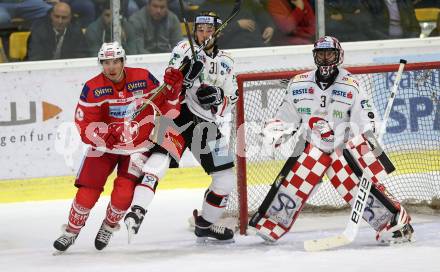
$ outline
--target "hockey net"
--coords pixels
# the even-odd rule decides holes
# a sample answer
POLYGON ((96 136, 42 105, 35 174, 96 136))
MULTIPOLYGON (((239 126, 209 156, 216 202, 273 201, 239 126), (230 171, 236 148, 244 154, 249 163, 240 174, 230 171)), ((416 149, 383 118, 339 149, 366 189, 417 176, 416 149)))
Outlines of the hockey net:
MULTIPOLYGON (((440 193, 440 62, 408 63, 404 72, 383 139, 383 147, 395 165, 397 169, 384 183, 392 194, 403 203, 430 206, 437 205, 440 193)), ((237 77, 240 95, 235 114, 236 123, 231 138, 232 147, 237 151, 236 164, 238 183, 237 190, 231 195, 227 208, 228 216, 234 216, 239 218, 240 233, 245 234, 249 215, 253 214, 258 208, 290 153, 294 142, 283 146, 285 150, 278 150, 274 157, 267 156, 262 150, 260 133, 266 120, 273 117, 284 96, 288 79, 307 70, 291 70, 279 72, 264 72, 241 74, 237 77)), ((383 115, 394 79, 399 65, 380 65, 382 66, 346 67, 359 81, 372 99, 379 114, 383 115)), ((337 210, 348 206, 325 178, 319 189, 308 201, 306 207, 325 210, 337 210)))

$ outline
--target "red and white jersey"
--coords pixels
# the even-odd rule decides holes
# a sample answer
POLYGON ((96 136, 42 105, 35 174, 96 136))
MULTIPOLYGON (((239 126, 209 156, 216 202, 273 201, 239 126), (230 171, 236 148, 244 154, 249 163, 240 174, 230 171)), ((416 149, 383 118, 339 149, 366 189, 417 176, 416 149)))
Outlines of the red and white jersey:
POLYGON ((147 151, 151 146, 149 139, 154 127, 154 121, 157 115, 157 111, 161 112, 165 107, 168 111, 170 105, 163 94, 155 98, 154 102, 147 106, 145 103, 149 97, 151 91, 159 86, 159 82, 147 69, 124 67, 125 77, 123 81, 116 84, 111 81, 102 73, 86 82, 81 93, 79 101, 76 108, 75 121, 83 142, 109 153, 122 154, 128 154, 140 151, 147 151), (120 131, 119 139, 111 149, 106 149, 104 141, 98 137, 96 132, 105 133, 109 129, 118 127, 124 127, 120 131))
MULTIPOLYGON (((234 68, 234 62, 230 55, 220 49, 215 56, 209 56, 202 50, 198 55, 198 59, 204 63, 204 69, 201 73, 200 78, 195 80, 193 86, 187 89, 186 92, 184 101, 192 113, 206 120, 214 122, 219 120, 219 116, 223 117, 230 112, 232 108, 238 100, 238 91, 234 68), (201 84, 220 87, 224 92, 224 98, 223 105, 219 106, 217 113, 213 114, 210 110, 203 109, 198 101, 196 94, 197 89, 201 86, 201 84)), ((185 56, 192 58, 192 54, 189 41, 185 40, 177 44, 175 48, 173 49, 171 58, 169 62, 169 67, 179 68, 185 56)))
POLYGON ((315 146, 326 152, 332 152, 334 148, 345 142, 349 138, 369 130, 374 131, 379 128, 378 123, 379 119, 374 107, 373 102, 367 95, 356 79, 351 76, 347 70, 339 68, 339 73, 333 84, 329 86, 324 90, 316 83, 315 74, 316 70, 298 75, 291 79, 288 85, 284 99, 274 118, 280 120, 297 129, 302 125, 306 130, 307 140, 315 146))

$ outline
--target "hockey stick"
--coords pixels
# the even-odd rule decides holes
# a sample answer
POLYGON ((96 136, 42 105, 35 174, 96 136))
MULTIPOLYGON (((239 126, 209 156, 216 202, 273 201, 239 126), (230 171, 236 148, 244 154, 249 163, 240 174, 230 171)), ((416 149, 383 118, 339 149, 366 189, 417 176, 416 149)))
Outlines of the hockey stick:
MULTIPOLYGON (((304 249, 307 251, 320 251, 347 245, 353 242, 357 235, 359 230, 361 218, 362 218, 370 192, 372 184, 371 178, 372 177, 369 171, 365 170, 360 179, 358 192, 357 192, 353 206, 351 210, 349 220, 344 231, 342 233, 335 236, 313 240, 306 240, 304 243, 304 249)), ((407 60, 401 59, 398 71, 391 92, 384 115, 383 121, 379 131, 379 136, 377 141, 374 141, 374 137, 370 137, 369 142, 373 144, 373 149, 379 149, 379 152, 383 154, 383 152, 379 146, 379 143, 383 136, 386 126, 398 88, 404 68, 407 60)))
MULTIPOLYGON (((228 18, 224 21, 222 23, 210 37, 204 41, 204 43, 198 47, 196 51, 193 54, 193 58, 206 48, 210 42, 218 37, 223 29, 225 29, 229 22, 239 13, 241 6, 241 0, 236 0, 232 11, 228 18)), ((145 108, 152 103, 152 102, 158 95, 164 91, 166 84, 164 83, 151 92, 152 94, 141 107, 139 110, 139 112, 143 110, 145 108)), ((181 72, 184 68, 188 63, 189 62, 185 62, 180 65, 179 69, 181 72)), ((188 27, 186 26, 187 34, 188 32, 188 27)), ((189 36, 190 43, 192 42, 189 36)))

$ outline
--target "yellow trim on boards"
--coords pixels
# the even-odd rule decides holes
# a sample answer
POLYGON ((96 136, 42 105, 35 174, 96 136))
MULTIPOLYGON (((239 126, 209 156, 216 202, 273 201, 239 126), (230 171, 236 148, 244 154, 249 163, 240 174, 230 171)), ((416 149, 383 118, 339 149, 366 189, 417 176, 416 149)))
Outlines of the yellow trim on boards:
MULTIPOLYGON (((22 180, 0 180, 0 203, 4 203, 30 201, 52 200, 59 199, 69 199, 73 198, 76 192, 76 188, 74 185, 75 176, 63 176, 61 177, 56 177, 38 178, 22 180)), ((205 173, 201 167, 192 167, 190 168, 182 168, 170 169, 167 173, 164 178, 159 184, 157 190, 163 190, 183 188, 208 188, 211 178, 205 173)), ((115 175, 114 173, 109 177, 104 190, 103 195, 110 195, 115 175)))

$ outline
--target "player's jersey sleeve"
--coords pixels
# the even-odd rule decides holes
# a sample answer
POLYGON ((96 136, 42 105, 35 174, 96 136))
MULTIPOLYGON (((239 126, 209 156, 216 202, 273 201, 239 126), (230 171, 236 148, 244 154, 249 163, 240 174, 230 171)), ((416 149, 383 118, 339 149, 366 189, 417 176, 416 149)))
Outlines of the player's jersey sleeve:
POLYGON ((171 55, 170 62, 169 60, 168 66, 171 67, 178 69, 180 66, 185 56, 191 57, 191 53, 190 46, 189 42, 186 40, 184 40, 180 42, 173 48, 171 55))
POLYGON ((77 105, 75 113, 75 123, 80 134, 82 141, 87 144, 92 144, 91 137, 93 135, 87 135, 94 132, 88 130, 90 124, 94 122, 98 122, 102 121, 101 108, 99 101, 94 101, 93 95, 90 86, 86 82, 81 93, 80 99, 77 105))
POLYGON ((287 87, 285 95, 282 102, 278 109, 274 119, 280 120, 287 124, 296 130, 299 126, 302 120, 301 114, 300 116, 297 111, 295 106, 294 99, 292 93, 292 91, 295 87, 295 79, 292 79, 289 83, 287 87))
POLYGON ((369 98, 362 86, 359 86, 359 92, 355 98, 351 111, 350 118, 350 123, 351 129, 354 134, 357 134, 357 130, 360 133, 370 130, 377 135, 378 131, 380 127, 380 120, 377 113, 373 103, 373 100, 369 98))
POLYGON ((226 77, 223 84, 222 88, 224 92, 224 99, 222 105, 219 106, 217 113, 217 115, 223 116, 231 112, 236 103, 238 99, 238 89, 235 72, 233 59, 228 55, 226 53, 222 52, 220 56, 221 58, 220 64, 226 71, 226 77))

